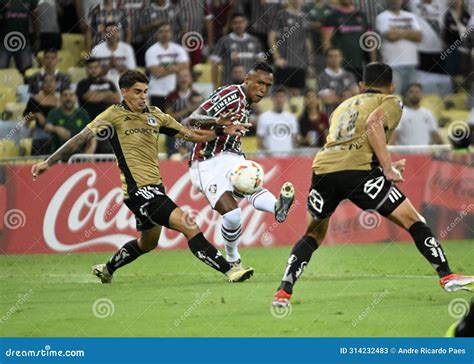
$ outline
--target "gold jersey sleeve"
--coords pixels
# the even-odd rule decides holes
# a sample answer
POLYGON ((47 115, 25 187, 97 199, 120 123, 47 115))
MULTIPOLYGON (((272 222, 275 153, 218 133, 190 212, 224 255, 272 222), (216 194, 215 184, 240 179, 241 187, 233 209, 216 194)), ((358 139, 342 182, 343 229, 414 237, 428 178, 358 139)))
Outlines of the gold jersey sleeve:
POLYGON ((368 139, 370 131, 366 127, 368 119, 373 112, 379 109, 384 111, 386 128, 385 132, 387 142, 401 119, 402 104, 395 96, 376 93, 366 93, 350 98, 339 105, 330 117, 330 126, 326 144, 316 155, 313 162, 313 171, 317 174, 322 174, 350 170, 370 170, 379 164, 368 139))
POLYGON ((117 110, 118 106, 116 105, 111 106, 101 113, 85 127, 89 128, 95 135, 103 134, 107 134, 111 133, 114 128, 114 124, 118 116, 117 110))

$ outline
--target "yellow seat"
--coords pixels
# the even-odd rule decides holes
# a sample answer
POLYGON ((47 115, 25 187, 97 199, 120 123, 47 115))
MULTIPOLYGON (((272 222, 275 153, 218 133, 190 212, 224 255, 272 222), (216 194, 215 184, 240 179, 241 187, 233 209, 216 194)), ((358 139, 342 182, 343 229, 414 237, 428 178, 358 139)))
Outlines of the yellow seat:
POLYGON ((62 36, 63 46, 62 48, 66 51, 70 52, 76 55, 76 56, 80 56, 81 52, 86 51, 85 42, 84 36, 81 34, 77 34, 63 33, 62 36))
POLYGON ((25 71, 25 76, 27 79, 31 77, 34 74, 40 71, 42 69, 40 68, 36 67, 32 67, 30 68, 25 71))
POLYGON ((5 112, 8 117, 6 117, 6 119, 13 120, 21 120, 23 117, 23 111, 25 110, 26 104, 27 103, 13 102, 8 102, 5 107, 5 112))
POLYGON ((260 113, 263 113, 267 111, 271 111, 273 107, 273 103, 272 102, 271 97, 265 97, 267 98, 263 98, 258 104, 256 104, 258 109, 260 110, 260 113))
POLYGON ((290 112, 294 114, 298 118, 302 113, 304 109, 304 98, 303 96, 299 96, 297 97, 292 97, 290 98, 286 108, 285 109, 290 112))
POLYGON ((24 138, 19 140, 19 154, 23 156, 29 156, 31 155, 32 145, 32 138, 24 138))
POLYGON ((463 92, 453 94, 446 97, 444 101, 446 106, 450 106, 454 109, 463 110, 467 110, 468 102, 468 94, 463 92))
POLYGON ((24 82, 23 76, 22 76, 17 69, 11 68, 7 68, 9 69, 1 69, 0 72, 0 86, 3 85, 7 85, 16 89, 16 87, 23 84, 24 82))
POLYGON ((71 67, 68 69, 68 73, 71 77, 71 83, 77 83, 82 79, 83 79, 87 77, 86 71, 84 67, 71 67))
POLYGON ((62 50, 58 52, 58 56, 59 60, 57 68, 61 71, 63 72, 67 72, 69 68, 74 67, 77 65, 80 60, 79 56, 75 55, 70 52, 62 50))
POLYGON ((425 95, 422 100, 421 102, 421 106, 431 111, 438 120, 441 116, 442 111, 445 109, 443 100, 440 96, 436 95, 425 95))
POLYGON ((246 153, 253 153, 258 151, 257 142, 257 137, 255 136, 247 136, 243 138, 242 139, 242 151, 244 151, 246 153))
POLYGON ((444 126, 448 126, 450 122, 458 121, 462 121, 464 122, 468 120, 469 116, 469 111, 452 109, 453 110, 445 110, 441 112, 440 123, 444 126))
POLYGON ((7 104, 16 102, 16 88, 14 87, 4 85, 0 85, 0 113, 4 113, 7 104))
POLYGON ((193 71, 196 72, 200 73, 200 75, 197 80, 196 82, 205 83, 212 83, 211 70, 211 64, 207 63, 205 64, 197 64, 193 67, 193 71))
POLYGON ((0 139, 0 158, 4 158, 15 157, 19 156, 19 149, 15 142, 11 140, 0 139))

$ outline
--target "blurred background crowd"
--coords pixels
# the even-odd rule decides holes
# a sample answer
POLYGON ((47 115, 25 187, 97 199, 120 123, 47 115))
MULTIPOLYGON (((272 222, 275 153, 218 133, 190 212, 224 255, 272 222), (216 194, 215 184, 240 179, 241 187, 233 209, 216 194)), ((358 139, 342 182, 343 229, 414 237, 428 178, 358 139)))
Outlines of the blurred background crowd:
MULTIPOLYGON (((270 96, 254 106, 251 120, 255 127, 244 140, 244 151, 286 155, 297 148, 322 146, 328 131, 331 113, 340 103, 358 93, 364 64, 379 60, 393 67, 397 94, 405 105, 402 118, 391 143, 401 145, 423 145, 448 143, 452 129, 468 138, 453 138, 465 148, 472 137, 474 80, 472 72, 474 60, 474 0, 126 0, 0 0, 0 158, 49 154, 109 106, 121 101, 118 79, 127 69, 140 69, 149 76, 149 104, 157 106, 182 123, 219 86, 243 82, 246 72, 256 61, 265 60, 274 67, 274 86, 270 96)), ((163 138, 160 148, 167 156, 178 159, 186 157, 190 146, 163 138)), ((107 142, 99 141, 84 148, 83 153, 112 153, 107 142)))

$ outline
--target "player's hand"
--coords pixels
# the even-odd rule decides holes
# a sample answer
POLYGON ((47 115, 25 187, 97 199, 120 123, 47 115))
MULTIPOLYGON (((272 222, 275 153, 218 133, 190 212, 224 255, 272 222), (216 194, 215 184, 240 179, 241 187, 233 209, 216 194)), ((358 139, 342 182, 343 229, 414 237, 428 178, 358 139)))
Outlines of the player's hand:
POLYGON ((393 167, 401 173, 403 173, 405 169, 406 161, 406 159, 402 159, 392 163, 392 167, 393 167))
POLYGON ((388 170, 384 170, 384 174, 387 180, 394 182, 402 182, 405 180, 404 179, 399 170, 392 164, 390 169, 388 170))
POLYGON ((33 181, 36 181, 37 177, 42 174, 46 172, 49 168, 48 162, 44 161, 43 162, 36 164, 32 166, 31 172, 33 179, 33 181))
POLYGON ((229 126, 235 123, 236 122, 238 122, 239 118, 238 114, 235 112, 229 112, 227 113, 222 115, 217 119, 216 123, 221 126, 229 126))
POLYGON ((224 133, 231 136, 243 136, 249 129, 249 128, 253 125, 249 123, 245 123, 243 124, 235 124, 227 126, 224 129, 224 133))

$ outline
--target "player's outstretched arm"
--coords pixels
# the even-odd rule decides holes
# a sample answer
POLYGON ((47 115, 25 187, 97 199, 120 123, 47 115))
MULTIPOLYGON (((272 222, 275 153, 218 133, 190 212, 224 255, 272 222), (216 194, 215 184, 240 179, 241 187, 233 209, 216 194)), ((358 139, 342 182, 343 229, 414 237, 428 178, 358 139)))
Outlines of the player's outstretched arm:
POLYGON ((367 121, 366 130, 368 141, 374 151, 387 179, 394 182, 404 181, 400 172, 396 167, 392 165, 391 157, 387 147, 385 131, 385 127, 387 127, 387 118, 383 109, 379 108, 372 112, 367 121))
POLYGON ((200 108, 188 117, 188 121, 191 126, 197 128, 204 129, 208 129, 212 127, 219 126, 228 126, 239 120, 238 115, 234 112, 225 113, 218 117, 209 116, 200 108))
POLYGON ((184 128, 177 134, 174 136, 177 138, 196 143, 205 142, 215 139, 219 136, 228 135, 233 136, 237 136, 245 134, 249 129, 252 125, 248 123, 244 124, 234 124, 227 126, 216 126, 214 129, 210 130, 192 129, 184 128))
POLYGON ((53 165, 64 158, 69 156, 78 150, 90 140, 96 136, 89 128, 85 127, 82 131, 70 139, 62 146, 43 162, 33 165, 31 171, 34 181, 40 175, 44 173, 53 165))

